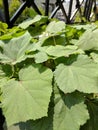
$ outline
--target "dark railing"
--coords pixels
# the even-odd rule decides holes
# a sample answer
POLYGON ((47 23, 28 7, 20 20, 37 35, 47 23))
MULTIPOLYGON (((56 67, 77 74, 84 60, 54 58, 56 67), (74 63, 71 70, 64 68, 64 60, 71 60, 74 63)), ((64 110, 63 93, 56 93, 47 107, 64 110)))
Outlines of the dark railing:
POLYGON ((13 25, 17 19, 26 7, 28 7, 32 6, 35 11, 39 14, 41 15, 41 13, 34 1, 35 0, 23 0, 22 4, 20 6, 17 10, 10 19, 9 12, 9 7, 8 0, 3 0, 4 10, 5 17, 5 21, 10 27, 13 26, 13 25))
POLYGON ((4 120, 5 120, 3 114, 2 116, 2 112, 0 108, 0 130, 3 130, 3 126, 4 120))
MULTIPOLYGON (((67 1, 65 0, 56 0, 56 3, 55 1, 53 9, 51 13, 49 13, 49 7, 51 3, 50 4, 50 0, 45 0, 45 2, 43 3, 45 7, 45 15, 49 15, 50 18, 53 18, 55 16, 59 9, 61 9, 63 15, 65 19, 65 22, 68 23, 72 23, 73 19, 77 12, 78 11, 80 13, 81 19, 83 15, 88 21, 90 19, 90 15, 93 7, 93 5, 95 9, 96 4, 96 0, 74 0, 70 0, 69 4, 69 8, 67 13, 66 14, 66 10, 63 3, 67 1), (74 12, 72 12, 73 2, 74 1, 75 1, 76 5, 75 5, 76 7, 74 12), (85 1, 84 10, 83 14, 81 10, 81 5, 82 5, 84 1, 85 1)), ((5 22, 10 26, 8 27, 12 27, 17 19, 26 7, 28 7, 32 6, 35 11, 40 15, 41 15, 41 13, 38 6, 36 4, 36 0, 35 1, 33 0, 22 0, 22 2, 20 6, 17 10, 10 19, 9 12, 9 4, 8 0, 3 0, 4 10, 5 18, 5 22)))

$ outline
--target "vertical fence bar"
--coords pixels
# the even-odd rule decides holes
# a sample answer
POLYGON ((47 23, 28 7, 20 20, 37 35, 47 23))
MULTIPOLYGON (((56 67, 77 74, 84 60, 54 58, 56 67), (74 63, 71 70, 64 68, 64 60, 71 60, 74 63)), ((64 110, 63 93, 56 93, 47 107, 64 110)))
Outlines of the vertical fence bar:
POLYGON ((8 25, 10 25, 10 21, 9 12, 9 7, 8 0, 3 0, 4 10, 5 20, 8 25))
POLYGON ((49 12, 49 0, 45 0, 45 16, 48 16, 49 12))
POLYGON ((64 0, 63 1, 61 0, 57 0, 57 2, 60 8, 61 9, 64 16, 66 20, 66 23, 70 23, 70 20, 67 15, 63 5, 64 0))
POLYGON ((73 0, 70 0, 69 9, 68 13, 68 17, 70 20, 72 10, 73 0))

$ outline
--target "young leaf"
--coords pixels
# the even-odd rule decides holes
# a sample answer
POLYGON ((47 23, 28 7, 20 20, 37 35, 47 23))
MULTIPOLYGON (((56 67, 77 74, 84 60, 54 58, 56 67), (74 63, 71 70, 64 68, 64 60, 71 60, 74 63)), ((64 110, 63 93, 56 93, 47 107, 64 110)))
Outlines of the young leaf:
POLYGON ((8 25, 7 24, 0 21, 0 36, 3 32, 3 34, 7 32, 8 25))
POLYGON ((81 92, 88 93, 97 93, 98 91, 98 72, 95 70, 98 70, 98 64, 93 63, 93 61, 86 56, 85 55, 81 55, 76 58, 78 59, 76 59, 71 63, 70 64, 71 60, 74 58, 68 58, 68 61, 66 61, 65 60, 65 64, 59 64, 56 69, 54 73, 55 79, 56 82, 59 88, 65 93, 69 93, 74 91, 77 90, 81 92), (68 62, 69 62, 69 64, 67 63, 68 62))
POLYGON ((14 38, 8 42, 8 43, 3 45, 2 50, 3 48, 3 52, 0 52, 0 61, 1 63, 14 64, 18 63, 26 59, 27 57, 25 54, 26 51, 30 45, 31 36, 30 35, 27 31, 25 34, 17 38, 14 38))
POLYGON ((47 32, 50 34, 54 34, 63 33, 61 32, 65 30, 65 26, 66 26, 64 22, 62 21, 57 21, 59 22, 53 21, 50 23, 49 24, 46 29, 46 33, 47 32))
POLYGON ((64 46, 65 42, 65 37, 64 33, 65 29, 65 23, 61 21, 56 22, 54 21, 50 23, 49 24, 46 29, 43 33, 43 34, 39 36, 42 46, 54 45, 58 44, 62 45, 63 44, 64 46))
POLYGON ((34 119, 33 120, 46 116, 47 116, 48 107, 52 90, 52 74, 51 70, 41 66, 42 65, 31 65, 33 66, 28 66, 28 67, 21 70, 20 69, 19 76, 19 81, 17 81, 14 79, 10 80, 2 89, 3 93, 2 107, 4 115, 5 115, 8 126, 9 126, 16 123, 26 121, 30 119, 34 119), (13 114, 10 113, 14 112, 13 113, 13 114))
POLYGON ((37 63, 42 63, 48 60, 48 55, 44 52, 38 52, 38 53, 34 55, 35 61, 37 63))
POLYGON ((45 16, 36 15, 38 16, 34 17, 34 19, 32 19, 22 22, 24 23, 19 24, 19 27, 23 29, 25 29, 29 27, 29 26, 38 22, 39 22, 43 21, 41 22, 47 21, 47 17, 45 16))

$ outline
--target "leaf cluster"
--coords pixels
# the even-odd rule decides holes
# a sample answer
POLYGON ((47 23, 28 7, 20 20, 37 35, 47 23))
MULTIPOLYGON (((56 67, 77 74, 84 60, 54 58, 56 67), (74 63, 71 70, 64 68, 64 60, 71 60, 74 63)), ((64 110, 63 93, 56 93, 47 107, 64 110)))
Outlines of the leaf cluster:
POLYGON ((50 20, 46 17, 37 15, 34 19, 25 21, 12 29, 8 29, 6 24, 0 23, 1 28, 0 31, 0 102, 1 102, 0 106, 5 117, 6 121, 6 125, 8 130, 15 130, 13 129, 22 130, 97 130, 98 122, 97 124, 98 118, 98 82, 98 39, 97 37, 98 33, 98 29, 97 25, 93 24, 81 25, 65 25, 65 23, 61 21, 50 20))

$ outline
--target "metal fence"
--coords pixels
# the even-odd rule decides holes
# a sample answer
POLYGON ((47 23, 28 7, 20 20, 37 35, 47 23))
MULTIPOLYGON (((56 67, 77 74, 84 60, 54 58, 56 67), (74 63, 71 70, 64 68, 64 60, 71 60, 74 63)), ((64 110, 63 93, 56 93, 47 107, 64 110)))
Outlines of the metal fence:
MULTIPOLYGON (((51 18, 55 17, 66 22, 67 23, 71 23, 73 22, 77 12, 79 12, 79 16, 82 22, 82 17, 84 17, 89 21, 90 21, 92 9, 94 9, 94 12, 96 12, 97 3, 96 0, 21 0, 21 4, 19 8, 17 10, 13 15, 11 18, 9 15, 9 6, 8 6, 10 2, 10 0, 1 0, 3 1, 4 9, 4 15, 5 15, 4 19, 1 20, 5 20, 5 21, 9 26, 9 27, 13 26, 15 22, 20 15, 26 7, 33 7, 33 8, 38 14, 42 15, 42 14, 39 8, 41 5, 43 8, 45 13, 44 14, 44 15, 48 15, 51 18), (84 10, 82 11, 81 7, 84 6, 84 10)), ((0 15, 1 13, 0 17, 3 18, 3 16, 1 12, 0 15)))

